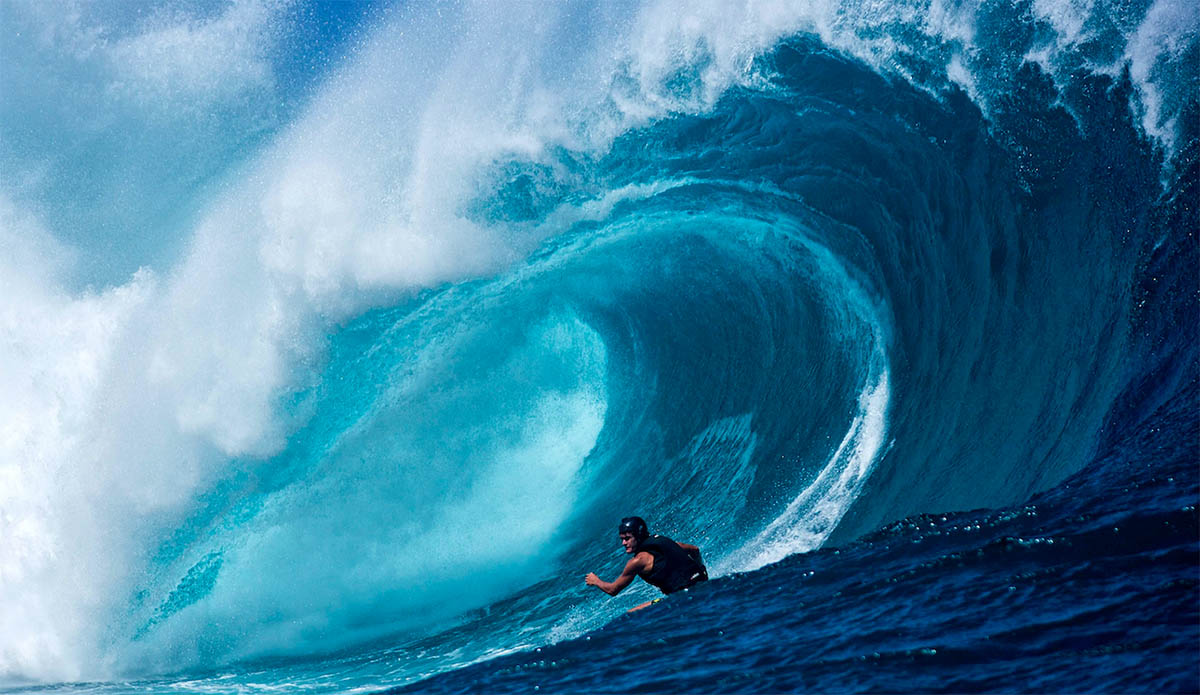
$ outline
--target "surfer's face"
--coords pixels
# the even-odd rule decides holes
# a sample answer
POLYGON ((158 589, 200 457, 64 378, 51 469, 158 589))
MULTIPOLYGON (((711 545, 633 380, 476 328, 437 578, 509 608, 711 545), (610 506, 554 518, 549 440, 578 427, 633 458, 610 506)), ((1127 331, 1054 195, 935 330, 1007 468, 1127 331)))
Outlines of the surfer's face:
POLYGON ((619 537, 626 553, 632 553, 636 551, 637 541, 634 535, 630 533, 620 533, 619 537))

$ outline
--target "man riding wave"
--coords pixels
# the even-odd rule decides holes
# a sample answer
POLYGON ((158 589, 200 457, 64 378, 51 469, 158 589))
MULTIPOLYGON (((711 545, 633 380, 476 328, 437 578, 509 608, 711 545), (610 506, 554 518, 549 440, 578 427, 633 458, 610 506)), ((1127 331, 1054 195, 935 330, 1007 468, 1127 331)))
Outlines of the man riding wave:
MULTIPOLYGON (((699 548, 694 545, 676 542, 664 536, 650 534, 645 521, 637 516, 622 518, 618 530, 618 534, 626 553, 634 555, 626 564, 621 574, 611 582, 603 581, 594 573, 587 574, 584 582, 614 596, 631 584, 635 577, 640 577, 666 594, 682 590, 708 578, 706 568, 702 562, 699 548)), ((631 609, 637 610, 646 606, 649 602, 631 609)))

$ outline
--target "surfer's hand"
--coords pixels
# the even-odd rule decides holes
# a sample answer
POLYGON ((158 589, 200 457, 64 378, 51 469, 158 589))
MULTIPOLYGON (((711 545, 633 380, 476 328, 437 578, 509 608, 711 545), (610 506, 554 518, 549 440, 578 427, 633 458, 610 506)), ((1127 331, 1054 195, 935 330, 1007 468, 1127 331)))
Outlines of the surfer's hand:
POLYGON ((598 586, 601 580, 599 578, 595 573, 588 573, 585 578, 585 584, 592 586, 598 586))

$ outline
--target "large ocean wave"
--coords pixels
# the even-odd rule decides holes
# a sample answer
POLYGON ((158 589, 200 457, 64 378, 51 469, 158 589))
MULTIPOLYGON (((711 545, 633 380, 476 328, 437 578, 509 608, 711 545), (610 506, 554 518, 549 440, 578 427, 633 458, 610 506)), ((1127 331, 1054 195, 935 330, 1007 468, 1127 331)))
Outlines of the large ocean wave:
MULTIPOLYGON (((0 459, 0 676, 13 682, 120 679, 329 658, 378 686, 586 633, 628 608, 579 590, 582 572, 612 564, 613 519, 642 512, 657 529, 701 545, 715 576, 748 571, 830 542, 847 542, 910 514, 1016 505, 1084 468, 1108 442, 1121 393, 1160 369, 1136 332, 1156 251, 1188 229, 1161 209, 1193 184, 1200 12, 1178 1, 1137 3, 788 4, 650 3, 636 7, 486 3, 338 6, 249 1, 137 13, 129 5, 4 3, 0 119, 0 275, 4 401, 0 459)), ((1186 364, 1194 346, 1165 352, 1186 364)))

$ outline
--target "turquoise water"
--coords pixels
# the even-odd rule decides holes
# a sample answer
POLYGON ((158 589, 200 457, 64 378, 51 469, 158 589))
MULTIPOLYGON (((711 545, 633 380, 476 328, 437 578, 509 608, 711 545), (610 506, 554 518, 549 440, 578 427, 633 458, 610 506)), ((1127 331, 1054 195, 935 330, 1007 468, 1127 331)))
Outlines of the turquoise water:
POLYGON ((32 3, 4 3, 0 114, 4 417, 0 474, 0 683, 13 690, 143 691, 558 690, 1195 690, 1196 602, 1196 98, 1200 12, 1167 0, 1133 5, 1003 4, 786 7, 330 3, 89 4, 57 11, 32 3), (623 612, 653 595, 641 583, 615 600, 582 586, 583 573, 617 574, 616 520, 636 512, 665 534, 700 545, 715 580, 634 617, 623 612), (639 649, 640 671, 627 665, 626 641, 639 649))

